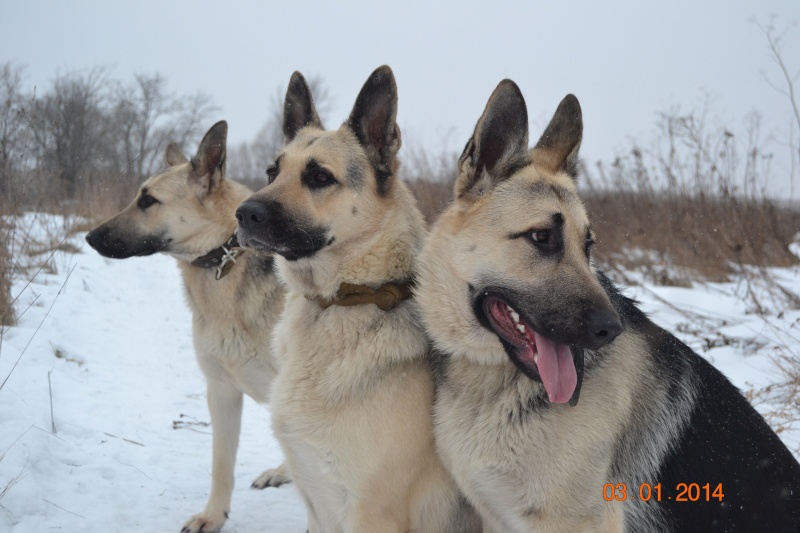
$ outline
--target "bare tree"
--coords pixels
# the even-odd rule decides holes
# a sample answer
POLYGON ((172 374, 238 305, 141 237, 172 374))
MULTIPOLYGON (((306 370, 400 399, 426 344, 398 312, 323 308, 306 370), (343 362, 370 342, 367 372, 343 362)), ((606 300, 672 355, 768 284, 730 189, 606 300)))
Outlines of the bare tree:
POLYGON ((7 61, 0 69, 0 194, 3 202, 7 202, 12 185, 12 180, 18 171, 19 164, 24 155, 24 98, 21 88, 23 72, 23 68, 7 61))
POLYGON ((779 31, 775 25, 776 16, 772 16, 767 24, 761 24, 755 16, 750 21, 761 30, 767 40, 770 56, 780 72, 781 82, 774 82, 764 71, 760 72, 766 83, 779 93, 786 97, 791 107, 793 114, 793 120, 790 124, 789 143, 792 152, 791 161, 791 189, 790 198, 794 199, 795 180, 797 169, 800 165, 800 140, 795 139, 794 128, 797 127, 800 133, 800 106, 796 97, 795 85, 800 77, 800 68, 793 72, 784 60, 783 43, 786 36, 796 25, 792 24, 779 31))
POLYGON ((129 176, 132 183, 137 184, 146 177, 154 172, 161 162, 161 157, 167 144, 172 141, 184 144, 200 135, 204 119, 215 109, 208 94, 199 93, 187 98, 181 98, 167 91, 167 80, 159 74, 140 74, 135 75, 133 82, 126 86, 118 85, 114 99, 113 118, 118 157, 123 165, 118 172, 124 176, 129 176))
POLYGON ((77 71, 56 77, 49 92, 43 98, 34 100, 31 111, 27 116, 39 169, 57 178, 68 198, 74 198, 80 180, 90 181, 96 179, 99 169, 98 163, 103 161, 103 155, 107 151, 106 122, 103 106, 105 97, 102 92, 106 78, 105 69, 95 68, 88 71, 77 71))

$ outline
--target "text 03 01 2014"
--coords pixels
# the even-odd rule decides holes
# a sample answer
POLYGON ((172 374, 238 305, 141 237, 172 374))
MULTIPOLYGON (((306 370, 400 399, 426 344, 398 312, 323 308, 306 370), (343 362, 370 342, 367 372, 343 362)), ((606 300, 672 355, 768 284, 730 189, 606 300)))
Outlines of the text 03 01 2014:
POLYGON ((629 486, 625 483, 608 483, 603 486, 603 498, 607 501, 625 501, 629 499, 638 499, 642 501, 661 501, 672 500, 678 502, 696 502, 701 501, 706 502, 715 500, 721 502, 724 497, 722 483, 714 485, 710 483, 701 484, 697 483, 678 483, 671 494, 667 489, 662 490, 662 483, 655 484, 643 483, 637 487, 629 486))

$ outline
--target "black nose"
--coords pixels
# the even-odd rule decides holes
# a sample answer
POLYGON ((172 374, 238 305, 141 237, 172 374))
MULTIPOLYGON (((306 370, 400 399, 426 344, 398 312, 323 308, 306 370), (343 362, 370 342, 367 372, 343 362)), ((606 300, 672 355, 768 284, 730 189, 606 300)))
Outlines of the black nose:
POLYGON ((92 248, 97 249, 101 245, 105 232, 102 226, 92 230, 87 234, 85 238, 87 242, 92 248))
POLYGON ((262 202, 251 200, 247 200, 236 210, 236 217, 241 227, 248 229, 254 229, 264 224, 268 217, 269 213, 267 206, 262 202))
POLYGON ((613 341, 622 331, 622 325, 619 316, 616 311, 609 309, 591 310, 587 315, 589 342, 591 349, 596 349, 613 341))

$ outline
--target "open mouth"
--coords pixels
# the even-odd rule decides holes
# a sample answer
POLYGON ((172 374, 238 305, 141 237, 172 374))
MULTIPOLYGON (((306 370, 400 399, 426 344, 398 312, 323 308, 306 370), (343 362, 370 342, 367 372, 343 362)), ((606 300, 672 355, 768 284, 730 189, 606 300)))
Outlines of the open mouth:
POLYGON ((577 404, 583 372, 583 353, 581 349, 554 342, 535 330, 520 312, 498 296, 489 294, 483 298, 480 306, 492 329, 501 339, 512 362, 529 378, 542 382, 548 395, 549 401, 553 403, 564 403, 577 404))

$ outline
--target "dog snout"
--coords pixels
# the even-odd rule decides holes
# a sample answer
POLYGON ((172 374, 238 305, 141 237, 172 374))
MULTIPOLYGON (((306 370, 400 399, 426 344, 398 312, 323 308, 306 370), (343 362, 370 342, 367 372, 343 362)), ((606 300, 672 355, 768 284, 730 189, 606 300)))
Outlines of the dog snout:
POLYGON ((612 309, 600 309, 587 312, 586 320, 588 327, 588 340, 590 349, 596 349, 612 342, 622 331, 622 325, 618 313, 612 309))
POLYGON ((270 213, 268 206, 263 202, 252 200, 246 200, 236 211, 236 217, 240 226, 245 229, 256 230, 260 228, 265 224, 269 217, 270 213))
POLYGON ((85 238, 87 242, 93 249, 98 250, 102 244, 105 238, 105 236, 108 232, 104 226, 100 226, 92 230, 87 234, 85 238))
POLYGON ((101 237, 100 236, 100 228, 96 228, 86 234, 86 240, 92 248, 97 249, 97 245, 100 244, 101 237))

